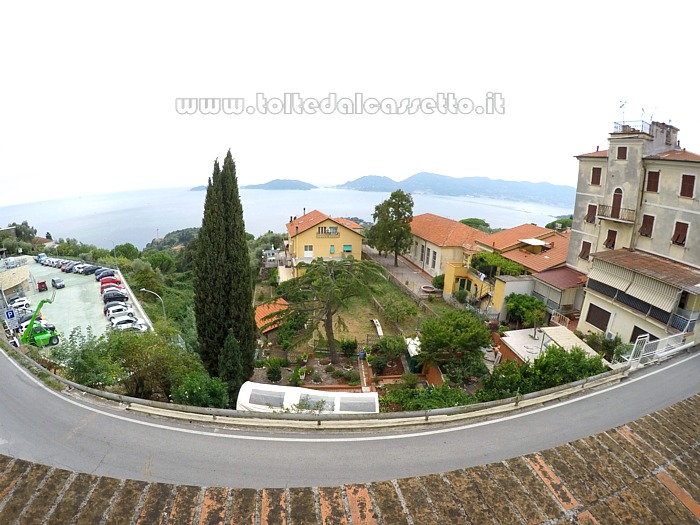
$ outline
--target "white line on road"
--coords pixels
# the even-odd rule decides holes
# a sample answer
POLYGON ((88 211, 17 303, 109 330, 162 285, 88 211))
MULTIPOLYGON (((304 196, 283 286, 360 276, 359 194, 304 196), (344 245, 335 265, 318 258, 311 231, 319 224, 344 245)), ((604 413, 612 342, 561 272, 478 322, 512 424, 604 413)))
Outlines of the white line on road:
POLYGON ((461 431, 524 417, 581 401, 642 380, 675 367, 698 357, 700 353, 696 353, 679 361, 602 390, 597 391, 578 397, 540 408, 496 419, 447 428, 424 431, 412 433, 375 436, 332 438, 304 438, 252 436, 233 434, 224 434, 176 427, 133 419, 108 412, 76 402, 50 389, 13 360, 0 348, 4 357, 21 372, 47 392, 62 400, 84 409, 112 418, 149 427, 202 436, 253 441, 304 443, 330 443, 382 441, 430 436, 441 434, 461 431))

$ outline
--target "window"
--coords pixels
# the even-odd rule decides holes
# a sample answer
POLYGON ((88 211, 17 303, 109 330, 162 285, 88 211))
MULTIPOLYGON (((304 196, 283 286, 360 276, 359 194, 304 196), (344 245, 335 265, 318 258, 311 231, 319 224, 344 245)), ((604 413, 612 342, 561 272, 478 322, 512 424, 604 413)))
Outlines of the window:
POLYGON ((424 262, 428 263, 430 262, 430 258, 431 252, 430 248, 427 248, 426 255, 426 261, 424 262))
POLYGON ((579 258, 586 260, 590 259, 589 258, 591 247, 591 243, 587 241, 583 241, 581 246, 581 250, 579 254, 579 258))
POLYGON ((434 269, 436 266, 436 251, 433 251, 431 267, 434 269))
POLYGON ((613 249, 615 248, 615 244, 617 232, 618 231, 610 229, 608 232, 607 237, 604 243, 604 246, 609 249, 613 249))
POLYGON ((592 168, 591 179, 591 185, 600 185, 601 183, 601 178, 602 168, 600 167, 594 167, 592 168))
POLYGON ((334 254, 335 252, 335 250, 334 245, 330 245, 330 249, 329 250, 330 254, 334 254))
POLYGON ((313 257, 313 245, 304 245, 304 257, 313 257))
POLYGON ((589 204, 588 207, 587 213, 585 217, 585 221, 588 223, 595 223, 595 221, 597 214, 597 205, 593 204, 589 204))
POLYGON ((422 245, 421 248, 420 261, 422 262, 424 261, 425 251, 425 245, 422 245))
POLYGON ((652 235, 653 228, 654 222, 654 216, 650 215, 643 215, 642 222, 639 232, 640 236, 651 237, 652 235))
POLYGON ((647 174, 647 178, 646 191, 653 192, 658 192, 659 187, 660 171, 649 171, 647 174))
POLYGON ((688 229, 688 223, 676 222, 674 232, 671 240, 673 244, 684 246, 686 242, 687 233, 688 229))
POLYGON ((590 304, 589 307, 586 319, 587 323, 603 331, 607 330, 608 323, 610 318, 611 313, 599 307, 594 304, 590 304))
POLYGON ((626 160, 627 158, 627 147, 625 146, 619 146, 617 149, 617 160, 626 160))
POLYGON ((352 245, 344 245, 343 248, 343 252, 346 253, 351 253, 352 251, 352 245))
POLYGON ((694 198, 694 191, 695 175, 682 175, 681 187, 680 192, 680 196, 683 197, 694 198))

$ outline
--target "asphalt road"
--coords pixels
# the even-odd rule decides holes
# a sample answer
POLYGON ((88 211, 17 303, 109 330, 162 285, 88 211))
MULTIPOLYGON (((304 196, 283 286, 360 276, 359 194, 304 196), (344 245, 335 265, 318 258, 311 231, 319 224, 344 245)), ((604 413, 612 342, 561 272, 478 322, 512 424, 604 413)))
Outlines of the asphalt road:
POLYGON ((65 469, 105 476, 192 485, 260 488, 340 485, 429 474, 498 461, 551 447, 623 424, 700 392, 700 353, 685 354, 661 366, 636 373, 612 388, 502 419, 449 427, 429 427, 416 431, 312 433, 235 430, 209 425, 181 423, 135 414, 105 403, 90 403, 75 394, 57 393, 46 388, 3 353, 0 362, 0 453, 65 469))

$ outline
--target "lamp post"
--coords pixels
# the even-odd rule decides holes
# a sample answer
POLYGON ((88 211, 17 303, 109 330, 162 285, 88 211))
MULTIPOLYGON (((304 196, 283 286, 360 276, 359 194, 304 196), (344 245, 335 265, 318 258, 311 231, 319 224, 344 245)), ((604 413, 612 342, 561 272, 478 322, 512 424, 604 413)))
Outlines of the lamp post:
POLYGON ((167 318, 163 300, 161 296, 155 292, 152 291, 145 288, 141 288, 140 291, 142 292, 146 292, 154 295, 160 300, 162 307, 164 317, 165 321, 167 318))

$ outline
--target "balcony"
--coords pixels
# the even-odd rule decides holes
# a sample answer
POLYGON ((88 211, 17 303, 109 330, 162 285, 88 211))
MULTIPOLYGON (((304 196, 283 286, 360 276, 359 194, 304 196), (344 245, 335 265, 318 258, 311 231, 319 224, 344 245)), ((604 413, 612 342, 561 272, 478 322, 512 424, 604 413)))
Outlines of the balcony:
POLYGON ((629 223, 634 224, 636 217, 636 209, 618 208, 614 208, 612 205, 598 205, 597 216, 600 218, 623 223, 629 223))
POLYGON ((340 232, 334 232, 336 233, 331 232, 328 232, 324 233, 318 233, 316 234, 316 238, 336 238, 340 237, 340 232))
POLYGON ((637 121, 632 121, 614 122, 614 129, 613 133, 627 134, 631 134, 644 133, 651 135, 651 126, 649 123, 639 120, 637 121))

